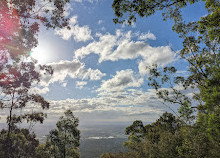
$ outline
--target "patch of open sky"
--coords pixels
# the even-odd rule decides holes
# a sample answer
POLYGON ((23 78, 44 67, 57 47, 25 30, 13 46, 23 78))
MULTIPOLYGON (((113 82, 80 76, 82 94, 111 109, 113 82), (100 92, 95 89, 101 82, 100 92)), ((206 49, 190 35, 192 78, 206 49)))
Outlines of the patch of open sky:
POLYGON ((111 74, 111 75, 115 75, 116 70, 117 71, 128 69, 131 69, 135 71, 133 72, 137 72, 138 70, 137 59, 135 60, 119 60, 114 62, 110 61, 106 61, 100 64, 103 67, 100 67, 100 71, 101 70, 104 72, 115 72, 111 74), (117 65, 116 63, 117 61, 117 65))
POLYGON ((192 21, 194 20, 196 21, 200 19, 200 17, 206 15, 208 13, 205 7, 205 3, 204 1, 200 1, 192 5, 190 5, 183 9, 183 17, 186 22, 192 21))
POLYGON ((98 62, 99 56, 96 54, 92 53, 88 55, 81 59, 79 60, 83 63, 86 63, 86 68, 90 68, 95 69, 100 68, 100 64, 98 62))
POLYGON ((97 23, 99 20, 103 20, 104 23, 107 23, 108 29, 111 27, 113 31, 115 28, 111 26, 114 26, 113 20, 114 14, 113 10, 111 6, 112 5, 112 1, 106 0, 100 0, 100 1, 92 3, 86 2, 82 4, 83 3, 76 3, 74 4, 72 13, 75 14, 77 14, 79 17, 81 25, 82 24, 89 25, 93 31, 93 27, 95 29, 97 29, 97 23), (90 16, 87 15, 89 14, 90 16))

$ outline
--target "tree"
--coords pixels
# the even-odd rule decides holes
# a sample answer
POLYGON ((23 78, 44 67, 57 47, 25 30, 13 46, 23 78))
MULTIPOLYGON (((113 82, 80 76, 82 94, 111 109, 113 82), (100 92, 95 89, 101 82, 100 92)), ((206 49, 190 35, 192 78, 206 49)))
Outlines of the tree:
POLYGON ((137 158, 137 153, 133 152, 124 152, 126 153, 121 152, 119 153, 113 153, 115 154, 111 153, 105 153, 100 156, 100 158, 137 158))
MULTIPOLYGON (((201 88, 207 89, 206 80, 211 78, 214 76, 215 72, 219 70, 219 58, 220 26, 219 20, 220 16, 220 2, 216 0, 205 0, 205 7, 207 8, 208 14, 205 16, 200 18, 200 20, 186 23, 182 17, 181 9, 191 4, 198 2, 198 0, 172 0, 168 1, 164 0, 155 1, 149 0, 142 0, 138 1, 134 0, 115 0, 112 5, 115 12, 116 17, 114 20, 115 23, 123 23, 127 21, 131 24, 131 23, 136 21, 136 15, 139 15, 141 17, 148 17, 153 14, 157 11, 163 11, 162 14, 165 20, 169 18, 174 20, 174 24, 172 29, 179 34, 179 37, 183 39, 183 47, 179 54, 183 59, 187 60, 190 66, 188 71, 190 72, 189 77, 185 78, 181 76, 178 76, 173 79, 173 83, 174 84, 170 85, 171 91, 159 89, 162 87, 160 83, 169 83, 170 79, 167 74, 170 72, 175 73, 176 71, 175 67, 165 67, 163 71, 164 75, 159 71, 157 66, 150 67, 151 73, 149 80, 150 81, 149 85, 153 86, 157 91, 158 96, 166 101, 173 103, 177 103, 181 105, 180 112, 181 114, 186 116, 186 120, 192 118, 188 115, 193 114, 193 109, 190 109, 193 98, 199 101, 203 98, 202 93, 198 93, 192 98, 189 98, 181 93, 182 92, 174 87, 177 83, 184 88, 182 89, 192 88, 201 90, 201 88), (158 82, 158 78, 161 78, 160 82, 158 82)), ((199 104, 197 110, 201 109, 203 105, 199 104)))
POLYGON ((27 0, 23 1, 17 0, 0 0, 0 12, 2 15, 0 18, 1 25, 0 28, 0 42, 1 40, 0 48, 1 70, 3 65, 7 62, 10 54, 10 58, 15 59, 22 55, 29 55, 31 49, 37 46, 38 42, 37 35, 39 31, 40 25, 44 25, 47 29, 51 28, 53 29, 57 28, 68 27, 68 23, 69 19, 65 15, 65 7, 69 2, 69 0, 44 0, 40 1, 34 0, 27 0))
MULTIPOLYGON (((159 97, 163 99, 167 102, 178 104, 180 105, 179 112, 183 120, 187 123, 193 123, 194 116, 193 116, 195 109, 199 116, 210 116, 209 113, 215 113, 219 106, 219 102, 217 98, 220 91, 220 85, 217 81, 218 76, 215 72, 219 72, 220 66, 219 61, 220 57, 219 53, 220 31, 220 25, 219 21, 220 15, 220 2, 216 0, 205 0, 205 4, 208 14, 205 16, 200 18, 200 20, 186 23, 182 17, 181 9, 191 4, 198 2, 198 0, 174 0, 168 1, 162 0, 158 1, 144 0, 139 1, 123 0, 115 0, 112 5, 115 11, 116 18, 114 20, 115 23, 124 23, 126 20, 131 23, 136 21, 136 15, 143 17, 152 15, 159 10, 163 11, 162 14, 165 20, 169 18, 174 20, 173 30, 179 34, 179 37, 183 39, 183 47, 179 54, 181 58, 187 60, 190 66, 188 70, 191 74, 187 77, 178 76, 173 78, 168 75, 177 71, 175 67, 166 67, 161 70, 155 65, 149 68, 150 70, 149 85, 155 88, 159 97), (194 94, 192 98, 184 95, 180 89, 175 88, 176 84, 183 88, 182 90, 191 89, 200 90, 194 94), (214 102, 211 104, 203 103, 208 101, 207 96, 211 97, 215 94, 214 102), (170 84, 170 89, 161 89, 163 84, 170 84), (210 91, 214 85, 215 89, 215 92, 210 91)), ((218 117, 214 117, 217 122, 218 117)))
POLYGON ((136 152, 137 157, 177 157, 178 155, 178 151, 177 153, 176 147, 180 141, 180 140, 177 136, 179 132, 181 126, 181 121, 176 118, 173 114, 169 113, 164 113, 157 121, 151 124, 144 126, 142 122, 140 121, 134 121, 132 125, 126 128, 125 134, 129 135, 128 140, 128 141, 124 143, 124 146, 131 150, 132 152, 136 152))
MULTIPOLYGON (((7 132, 6 147, 3 151, 5 154, 4 158, 13 155, 15 145, 13 140, 15 135, 13 134, 16 130, 20 130, 16 126, 17 123, 21 123, 25 120, 30 124, 30 128, 37 122, 43 123, 46 116, 43 112, 39 112, 40 109, 49 109, 49 104, 41 95, 30 93, 30 88, 38 83, 41 77, 44 73, 48 73, 52 75, 53 71, 50 66, 40 65, 36 66, 36 61, 23 61, 29 55, 32 48, 36 47, 38 43, 37 36, 41 25, 44 25, 47 29, 51 28, 53 29, 57 28, 68 27, 68 19, 65 15, 65 7, 69 2, 69 0, 41 0, 43 1, 29 0, 22 1, 18 0, 1 0, 0 3, 0 45, 0 88, 1 92, 0 105, 1 109, 8 109, 9 113, 7 120, 8 128, 7 132), (24 109, 29 112, 23 113, 22 110, 24 109), (33 107, 28 111, 31 105, 33 107), (36 106, 40 104, 40 108, 36 106), (22 112, 18 115, 18 111, 22 112)), ((19 145, 17 148, 21 148, 19 145)))
POLYGON ((45 145, 45 149, 46 153, 49 153, 54 156, 52 157, 60 158, 64 158, 68 157, 75 158, 79 158, 79 154, 78 150, 80 137, 80 131, 77 129, 79 122, 78 118, 75 117, 71 111, 72 110, 67 110, 64 112, 64 116, 61 116, 56 125, 57 127, 57 129, 52 129, 47 137, 47 140, 45 145))
MULTIPOLYGON (((8 112, 7 123, 8 127, 7 132, 7 137, 5 140, 5 146, 7 146, 6 150, 2 150, 5 152, 5 157, 10 157, 10 154, 14 154, 15 148, 19 148, 16 146, 21 144, 14 144, 13 138, 15 137, 14 132, 19 130, 16 125, 18 123, 22 123, 25 119, 30 125, 28 130, 30 130, 34 124, 38 122, 42 123, 46 117, 46 113, 40 112, 42 108, 43 109, 49 109, 49 104, 41 95, 31 93, 30 90, 33 84, 37 84, 40 80, 40 74, 36 67, 34 62, 23 62, 15 63, 11 65, 7 65, 5 69, 4 68, 4 73, 1 73, 1 77, 0 84, 1 93, 0 108, 8 112), (26 108, 25 112, 21 110, 26 108), (40 105, 40 107, 37 106, 40 105)), ((41 70, 47 71, 52 74, 50 67, 42 66, 41 70)), ((29 133, 20 133, 23 134, 27 134, 27 138, 29 133)), ((18 136, 20 135, 15 135, 18 136)))
POLYGON ((8 148, 8 138, 7 140, 8 131, 3 129, 0 133, 0 157, 5 157, 7 156, 11 158, 20 157, 33 158, 35 155, 35 148, 39 145, 39 141, 36 138, 35 134, 34 133, 30 134, 28 129, 19 129, 17 128, 11 132, 10 138, 13 143, 11 147, 12 150, 9 151, 8 148), (4 152, 6 151, 10 152, 7 154, 4 152))
MULTIPOLYGON (((9 115, 7 119, 9 131, 10 134, 11 129, 16 123, 21 122, 24 118, 25 120, 26 118, 27 122, 34 121, 38 121, 43 122, 44 115, 40 113, 25 114, 19 115, 18 117, 12 112, 15 110, 21 109, 21 110, 27 106, 29 102, 30 103, 32 104, 39 103, 43 109, 45 108, 49 108, 49 104, 48 102, 44 100, 44 98, 39 95, 30 93, 30 89, 32 85, 38 83, 40 80, 41 75, 40 74, 36 69, 35 63, 33 62, 22 62, 18 63, 14 63, 13 65, 7 65, 7 69, 5 69, 5 72, 1 74, 1 78, 0 82, 1 92, 2 97, 0 103, 2 109, 8 109, 9 111, 9 115), (37 117, 33 117, 35 114, 35 116, 40 115, 37 117)), ((53 70, 48 67, 49 68, 47 71, 52 74, 53 70)), ((42 70, 46 67, 41 67, 41 71, 42 70)))
MULTIPOLYGON (((149 72, 148 84, 154 88, 157 92, 158 97, 169 103, 178 104, 180 117, 182 123, 180 132, 178 135, 182 140, 182 145, 177 145, 179 157, 186 157, 192 155, 189 157, 218 157, 219 142, 220 135, 220 119, 219 115, 220 103, 220 84, 219 79, 220 65, 219 61, 220 57, 220 25, 219 21, 220 17, 220 2, 217 0, 203 0, 208 13, 197 21, 185 22, 182 16, 181 10, 186 7, 199 1, 200 0, 160 0, 156 1, 148 0, 114 0, 112 7, 114 9, 116 18, 114 20, 115 23, 122 23, 127 22, 130 24, 136 22, 136 16, 144 17, 148 17, 159 11, 163 11, 162 15, 165 20, 169 19, 174 20, 174 24, 172 28, 179 36, 183 41, 183 46, 178 55, 189 63, 189 67, 188 72, 190 73, 188 77, 174 75, 177 70, 175 66, 160 68, 154 65, 148 67, 150 74, 149 72), (194 89, 196 91, 191 98, 182 92, 188 89, 194 89), (169 88, 163 88, 164 84, 169 85, 169 88), (177 86, 182 88, 176 88, 177 86)), ((157 150, 159 150, 160 146, 156 146, 157 150)))
MULTIPOLYGON (((9 109, 9 116, 7 120, 9 129, 8 132, 10 133, 13 124, 19 122, 23 119, 25 119, 29 122, 34 121, 34 122, 38 121, 42 122, 45 117, 44 113, 34 113, 30 115, 26 114, 18 117, 13 115, 13 109, 23 109, 28 103, 33 102, 40 103, 43 108, 49 108, 49 103, 44 100, 44 98, 39 95, 29 93, 29 88, 40 81, 40 72, 36 70, 35 61, 27 62, 23 62, 24 56, 29 55, 32 48, 36 47, 38 43, 37 36, 39 28, 42 23, 47 29, 51 28, 55 29, 56 28, 68 27, 68 19, 65 15, 65 7, 69 2, 69 0, 44 0, 40 1, 32 0, 26 0, 21 2, 20 0, 2 0, 0 3, 0 11, 1 15, 0 20, 1 23, 0 28, 0 88, 2 92, 1 96, 3 96, 0 101, 0 105, 2 109, 9 109)), ((39 70, 44 71, 52 75, 53 71, 51 67, 43 65, 39 65, 39 70)))
MULTIPOLYGON (((103 158, 124 158, 128 157, 143 158, 147 157, 158 158, 168 158, 166 157, 174 158, 179 157, 179 153, 178 152, 180 147, 182 147, 182 143, 183 139, 182 135, 180 134, 181 130, 181 124, 183 123, 172 114, 170 113, 164 113, 156 122, 144 126, 142 122, 143 121, 134 121, 132 125, 128 126, 126 129, 125 134, 128 135, 128 141, 124 142, 124 147, 128 147, 128 151, 123 153, 116 153, 114 154, 106 153, 101 156, 103 158)), ((186 155, 183 156, 187 157, 186 155)))

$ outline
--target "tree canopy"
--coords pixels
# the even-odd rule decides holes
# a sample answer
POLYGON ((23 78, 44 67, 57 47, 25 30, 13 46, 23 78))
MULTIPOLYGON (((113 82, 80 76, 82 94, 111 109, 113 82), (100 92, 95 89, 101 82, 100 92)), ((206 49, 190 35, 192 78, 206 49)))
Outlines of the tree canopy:
POLYGON ((36 139, 36 135, 34 133, 30 133, 28 129, 19 129, 17 128, 13 130, 10 135, 10 140, 14 143, 9 144, 11 145, 10 150, 8 144, 9 142, 7 138, 8 132, 8 131, 3 129, 0 133, 0 157, 7 157, 11 158, 22 157, 33 158, 35 155, 35 148, 39 145, 39 141, 36 139), (6 153, 7 152, 9 153, 6 153))
POLYGON ((69 20, 66 15, 66 6, 71 1, 67 0, 44 0, 40 1, 34 0, 27 0, 23 1, 17 0, 1 0, 0 3, 0 50, 0 108, 7 112, 8 116, 6 120, 7 125, 7 129, 2 129, 0 137, 1 140, 0 145, 1 152, 0 157, 34 157, 35 153, 35 149, 39 144, 38 140, 35 137, 34 133, 30 133, 34 124, 38 122, 43 123, 43 122, 47 115, 41 109, 49 109, 49 102, 45 100, 41 95, 32 92, 31 87, 38 85, 41 79, 42 75, 48 74, 53 75, 53 70, 50 66, 42 65, 37 65, 37 61, 33 59, 26 59, 30 56, 30 52, 38 43, 38 34, 42 25, 48 29, 52 28, 53 29, 57 28, 68 27, 68 22, 69 20), (21 129, 16 126, 17 123, 22 123, 25 121, 30 124, 28 129, 21 129))
POLYGON ((51 155, 48 157, 67 158, 65 157, 72 158, 79 158, 79 154, 78 150, 80 137, 80 132, 78 129, 79 120, 73 114, 71 110, 67 110, 64 112, 64 116, 61 116, 57 123, 56 122, 57 129, 52 129, 47 137, 47 140, 45 144, 38 148, 38 151, 39 157, 44 157, 41 155, 51 155))
POLYGON ((8 60, 10 56, 11 59, 15 59, 22 55, 29 55, 32 48, 36 47, 38 43, 37 35, 42 25, 46 27, 47 29, 52 28, 52 29, 65 27, 68 26, 69 19, 65 16, 66 12, 65 5, 69 4, 69 0, 44 0, 40 1, 34 0, 27 0, 23 1, 17 0, 2 0, 0 3, 0 12, 2 15, 0 18, 1 25, 0 26, 0 57, 1 61, 0 63, 1 68, 8 60))
POLYGON ((159 11, 162 11, 163 20, 169 19, 174 20, 174 24, 172 28, 179 36, 183 40, 182 44, 182 48, 178 54, 183 59, 188 62, 189 66, 188 70, 189 74, 188 77, 176 75, 177 70, 175 66, 159 68, 156 64, 145 68, 149 70, 148 85, 152 87, 156 90, 158 97, 162 99, 166 102, 179 105, 179 113, 176 118, 171 114, 165 113, 154 123, 144 126, 142 121, 136 121, 126 129, 126 134, 129 134, 129 140, 124 145, 129 148, 129 152, 117 154, 104 154, 103 157, 124 157, 130 154, 136 157, 219 157, 220 139, 220 119, 219 115, 220 103, 220 80, 219 76, 220 68, 220 44, 220 2, 217 0, 202 0, 208 14, 202 17, 197 21, 186 22, 183 18, 182 13, 182 9, 200 1, 198 0, 160 0, 156 1, 150 0, 114 0, 112 6, 115 12, 115 18, 113 21, 120 24, 125 23, 131 24, 136 22, 137 16, 142 17, 148 17, 159 11), (188 96, 182 92, 187 89, 196 91, 192 96, 188 96), (163 88, 164 85, 169 85, 169 88, 163 88))
POLYGON ((144 0, 139 1, 133 0, 115 0, 112 5, 115 12, 116 17, 114 20, 115 23, 123 23, 127 21, 130 23, 135 21, 137 15, 144 17, 148 17, 161 9, 165 21, 168 17, 169 18, 174 20, 173 30, 179 34, 179 37, 183 39, 183 46, 178 55, 189 63, 189 70, 190 74, 188 77, 178 76, 171 78, 172 74, 175 74, 177 70, 175 66, 171 67, 166 67, 161 70, 155 65, 148 67, 150 71, 149 80, 148 84, 156 89, 158 96, 166 102, 181 104, 179 112, 185 121, 189 121, 194 118, 192 115, 196 109, 200 114, 207 112, 211 113, 215 112, 219 107, 219 102, 217 96, 219 96, 219 83, 217 78, 220 67, 219 58, 220 26, 219 20, 220 18, 220 2, 216 0, 204 0, 204 6, 206 7, 208 14, 202 17, 197 21, 191 21, 187 23, 182 16, 181 9, 197 2, 193 0, 176 0, 166 1, 162 0, 158 1, 144 0), (190 98, 182 93, 180 89, 176 89, 174 85, 178 85, 185 89, 198 89, 199 91, 190 98), (171 82, 169 90, 165 89, 161 89, 163 85, 171 82), (200 102, 195 105, 193 100, 200 102), (212 100, 212 103, 209 101, 212 100))

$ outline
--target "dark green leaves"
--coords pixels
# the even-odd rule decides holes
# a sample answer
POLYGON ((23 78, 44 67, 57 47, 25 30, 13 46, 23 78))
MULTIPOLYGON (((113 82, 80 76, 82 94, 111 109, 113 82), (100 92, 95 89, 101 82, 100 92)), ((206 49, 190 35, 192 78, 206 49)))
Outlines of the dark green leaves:
POLYGON ((79 120, 73 114, 71 110, 67 110, 63 113, 66 115, 62 116, 61 116, 56 125, 57 127, 57 129, 51 130, 49 135, 48 135, 46 144, 45 145, 45 149, 44 153, 46 151, 51 154, 49 155, 54 155, 55 157, 62 158, 68 157, 75 158, 79 158, 79 154, 78 150, 80 137, 80 131, 77 129, 78 127, 79 120))

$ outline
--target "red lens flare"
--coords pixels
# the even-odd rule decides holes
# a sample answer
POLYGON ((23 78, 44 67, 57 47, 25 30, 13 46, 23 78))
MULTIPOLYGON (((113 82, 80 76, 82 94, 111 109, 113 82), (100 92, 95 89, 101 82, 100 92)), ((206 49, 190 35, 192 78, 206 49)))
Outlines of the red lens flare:
POLYGON ((20 25, 20 20, 17 12, 8 2, 3 0, 4 1, 0 1, 0 65, 5 63, 6 61, 7 63, 7 53, 8 49, 13 49, 12 46, 13 48, 12 40, 15 35, 18 34, 20 25))

